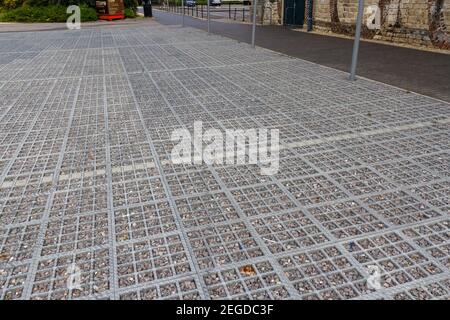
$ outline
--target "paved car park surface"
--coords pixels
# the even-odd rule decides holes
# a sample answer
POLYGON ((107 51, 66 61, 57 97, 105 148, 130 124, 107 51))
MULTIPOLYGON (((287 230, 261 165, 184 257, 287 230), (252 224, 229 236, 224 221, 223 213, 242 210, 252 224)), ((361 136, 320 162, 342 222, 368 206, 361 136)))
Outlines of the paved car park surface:
POLYGON ((77 31, 0 33, 0 299, 172 299, 262 298, 273 299, 394 299, 450 298, 450 245, 449 241, 450 185, 450 104, 370 80, 348 81, 346 73, 243 43, 195 29, 151 24, 144 27, 87 28, 77 31), (205 128, 230 129, 268 128, 280 130, 280 169, 275 175, 264 176, 257 165, 173 164, 171 133, 178 128, 191 129, 199 119, 205 128), (369 271, 379 270, 381 289, 368 286, 369 271))

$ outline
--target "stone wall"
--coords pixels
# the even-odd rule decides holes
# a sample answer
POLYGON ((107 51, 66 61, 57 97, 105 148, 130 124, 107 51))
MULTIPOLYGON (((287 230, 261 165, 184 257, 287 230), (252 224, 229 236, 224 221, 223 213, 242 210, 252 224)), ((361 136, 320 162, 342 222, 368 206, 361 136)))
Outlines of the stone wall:
MULTIPOLYGON (((436 47, 444 49, 450 49, 450 29, 445 26, 450 26, 450 0, 365 0, 365 13, 363 21, 363 37, 368 38, 385 40, 389 41, 423 46, 436 47), (379 25, 373 25, 371 30, 367 25, 369 18, 369 6, 376 6, 379 11, 379 25)), ((357 0, 314 0, 313 12, 314 28, 344 34, 354 34, 358 2, 357 0)))
MULTIPOLYGON (((450 49, 450 0, 365 0, 365 12, 363 20, 362 37, 370 39, 377 39, 394 42, 445 49, 450 49), (368 21, 376 22, 369 26, 368 21)), ((358 8, 358 0, 313 0, 313 17, 314 29, 349 35, 353 35, 358 8)), ((283 0, 257 0, 258 22, 264 24, 282 24, 283 0)))
MULTIPOLYGON (((256 0, 257 8, 257 19, 258 17, 257 23, 265 25, 278 25, 282 24, 282 14, 281 16, 282 8, 282 0, 256 0)), ((253 12, 253 6, 249 7, 250 13, 250 17, 252 20, 253 12)))

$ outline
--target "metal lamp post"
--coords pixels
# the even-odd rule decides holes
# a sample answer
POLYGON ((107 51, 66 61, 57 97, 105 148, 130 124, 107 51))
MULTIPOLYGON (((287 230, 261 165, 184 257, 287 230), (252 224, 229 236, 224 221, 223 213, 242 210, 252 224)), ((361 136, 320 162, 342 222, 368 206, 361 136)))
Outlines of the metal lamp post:
POLYGON ((180 0, 182 1, 182 27, 184 27, 184 18, 185 12, 184 8, 185 10, 184 5, 184 0, 180 0))
POLYGON ((257 11, 256 8, 257 4, 257 0, 252 0, 253 2, 253 13, 252 30, 252 37, 251 44, 254 49, 255 47, 255 41, 256 23, 256 15, 257 11))
POLYGON ((364 4, 364 0, 359 0, 358 3, 358 10, 357 17, 355 34, 355 38, 353 48, 351 67, 350 74, 350 80, 353 81, 355 80, 357 64, 359 50, 360 36, 361 36, 362 22, 364 4))
POLYGON ((210 0, 207 0, 207 24, 208 34, 210 34, 210 0))

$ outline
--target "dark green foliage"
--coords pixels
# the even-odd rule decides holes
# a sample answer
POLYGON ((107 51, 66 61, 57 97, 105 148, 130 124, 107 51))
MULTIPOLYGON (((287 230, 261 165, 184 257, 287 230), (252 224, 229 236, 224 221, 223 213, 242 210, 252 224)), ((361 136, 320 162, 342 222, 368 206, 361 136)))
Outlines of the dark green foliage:
MULTIPOLYGON (((97 16, 95 8, 95 0, 0 0, 0 21, 7 22, 65 22, 69 16, 66 12, 68 5, 76 5, 80 6, 81 14, 81 21, 93 21, 97 20, 97 16)), ((126 18, 135 18, 138 4, 137 0, 124 0, 126 18)))
MULTIPOLYGON (((15 9, 0 12, 0 21, 5 22, 10 22, 14 21, 19 22, 65 22, 70 14, 66 14, 67 6, 60 5, 34 6, 24 5, 15 9)), ((96 10, 84 4, 80 5, 81 17, 81 21, 93 21, 97 20, 96 10)))
POLYGON ((133 10, 135 12, 136 12, 138 4, 138 1, 136 0, 124 0, 124 4, 125 8, 129 8, 133 10))

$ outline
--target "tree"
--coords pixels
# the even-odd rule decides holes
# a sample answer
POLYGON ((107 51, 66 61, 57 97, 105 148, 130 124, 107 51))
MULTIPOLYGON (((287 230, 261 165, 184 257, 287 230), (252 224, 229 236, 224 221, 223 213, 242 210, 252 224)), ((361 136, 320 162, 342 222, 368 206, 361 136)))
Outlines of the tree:
POLYGON ((428 7, 429 29, 430 39, 433 44, 437 47, 443 49, 450 49, 450 38, 447 32, 445 23, 443 10, 444 0, 428 0, 428 7))

